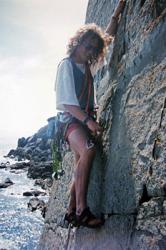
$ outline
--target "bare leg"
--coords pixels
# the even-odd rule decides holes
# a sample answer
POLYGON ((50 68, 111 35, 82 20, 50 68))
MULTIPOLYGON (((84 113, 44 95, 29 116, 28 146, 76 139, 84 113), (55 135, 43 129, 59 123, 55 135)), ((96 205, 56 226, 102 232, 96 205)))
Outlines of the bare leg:
POLYGON ((70 145, 71 149, 74 151, 76 158, 75 179, 72 185, 71 190, 71 197, 69 206, 70 210, 75 204, 76 206, 76 212, 77 222, 81 225, 83 225, 89 227, 97 227, 102 225, 104 221, 98 218, 96 218, 93 214, 89 215, 88 214, 87 209, 85 210, 87 206, 87 193, 90 173, 93 160, 96 152, 95 149, 94 145, 92 143, 91 147, 87 147, 87 140, 88 138, 86 133, 83 128, 79 128, 73 131, 72 131, 68 138, 70 145))
POLYGON ((71 147, 74 152, 79 156, 75 172, 75 182, 72 187, 71 192, 72 190, 73 194, 75 189, 76 205, 76 213, 79 214, 82 212, 87 205, 86 200, 88 185, 89 180, 89 176, 92 164, 95 154, 95 148, 93 147, 89 149, 86 147, 87 137, 86 133, 85 132, 82 128, 79 128, 75 130, 70 134, 68 139, 71 147))
MULTIPOLYGON (((70 213, 74 210, 72 209, 76 209, 76 199, 75 186, 75 182, 74 177, 73 179, 70 190, 70 198, 68 210, 68 213, 70 213)), ((76 168, 77 165, 80 157, 79 158, 79 154, 75 153, 74 166, 76 168)), ((75 171, 75 169, 73 170, 75 171)))

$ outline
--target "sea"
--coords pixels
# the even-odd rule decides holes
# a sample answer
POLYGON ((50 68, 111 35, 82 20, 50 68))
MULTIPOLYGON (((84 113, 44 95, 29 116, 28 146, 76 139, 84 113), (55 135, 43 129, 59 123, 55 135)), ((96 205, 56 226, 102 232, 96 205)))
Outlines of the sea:
MULTIPOLYGON (((34 186, 34 180, 27 178, 27 173, 23 171, 19 173, 10 173, 10 166, 6 169, 0 169, 0 183, 4 181, 6 178, 10 178, 14 183, 14 184, 6 188, 0 188, 0 249, 11 250, 36 250, 37 248, 44 223, 44 220, 42 216, 40 211, 31 212, 28 208, 27 203, 31 197, 27 197, 23 196, 23 191, 29 191, 33 189, 41 190, 41 188, 34 186)), ((16 141, 4 140, 0 137, 0 164, 9 161, 11 165, 16 162, 16 160, 3 157, 8 153, 10 149, 16 148, 16 141)), ((45 197, 44 196, 44 201, 48 201, 48 197, 45 197)), ((38 197, 42 199, 43 197, 38 197)))

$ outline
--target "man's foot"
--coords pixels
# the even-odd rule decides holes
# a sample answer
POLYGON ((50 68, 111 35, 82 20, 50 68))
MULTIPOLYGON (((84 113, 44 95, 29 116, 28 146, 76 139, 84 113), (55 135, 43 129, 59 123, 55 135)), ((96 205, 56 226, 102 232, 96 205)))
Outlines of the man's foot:
POLYGON ((101 219, 96 217, 97 216, 93 215, 89 209, 89 207, 88 207, 84 209, 80 215, 78 215, 76 214, 77 225, 80 226, 82 226, 90 228, 98 228, 102 226, 104 224, 104 220, 101 219))
POLYGON ((72 209, 72 210, 67 212, 64 217, 64 223, 67 222, 67 223, 73 225, 71 226, 76 226, 76 209, 72 209))

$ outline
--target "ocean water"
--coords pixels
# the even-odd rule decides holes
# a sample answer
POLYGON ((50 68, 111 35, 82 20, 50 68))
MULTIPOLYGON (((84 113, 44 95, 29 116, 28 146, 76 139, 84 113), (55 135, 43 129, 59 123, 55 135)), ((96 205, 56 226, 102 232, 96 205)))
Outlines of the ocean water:
MULTIPOLYGON (((28 210, 27 203, 31 197, 24 197, 22 192, 33 189, 42 190, 38 187, 34 186, 34 180, 27 178, 27 172, 20 172, 19 174, 11 173, 9 168, 7 169, 0 169, 0 182, 4 182, 5 178, 10 178, 15 184, 5 188, 1 188, 0 191, 0 249, 15 250, 35 250, 37 247, 41 233, 44 222, 44 220, 41 215, 40 211, 32 212, 28 210)), ((11 148, 15 148, 11 143, 4 145, 0 144, 0 162, 5 162, 9 160, 12 164, 15 161, 7 158, 3 158, 3 155, 8 153, 11 148)), ((48 197, 38 197, 46 201, 48 200, 48 197)))
POLYGON ((13 137, 14 138, 4 137, 0 136, 0 161, 4 161, 4 160, 3 156, 7 155, 11 149, 15 149, 17 146, 17 138, 13 137))

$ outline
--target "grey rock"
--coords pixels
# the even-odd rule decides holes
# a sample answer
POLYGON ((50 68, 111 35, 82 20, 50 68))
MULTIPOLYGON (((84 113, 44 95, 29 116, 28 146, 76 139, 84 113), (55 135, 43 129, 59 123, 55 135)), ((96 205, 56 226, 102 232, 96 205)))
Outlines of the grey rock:
POLYGON ((33 190, 31 191, 27 191, 23 192, 23 196, 33 196, 37 197, 38 196, 42 196, 40 195, 45 196, 46 194, 46 192, 41 191, 37 190, 33 190))
POLYGON ((29 168, 28 169, 28 174, 27 174, 29 178, 38 179, 36 178, 41 178, 45 179, 46 178, 51 177, 52 173, 53 173, 52 162, 53 161, 50 161, 46 162, 35 163, 31 162, 31 164, 29 168))
POLYGON ((51 188, 51 187, 53 183, 53 182, 52 178, 41 179, 40 177, 40 179, 36 179, 34 185, 38 185, 42 187, 41 188, 46 190, 51 188))
POLYGON ((2 162, 0 165, 0 169, 6 168, 6 164, 2 162))
POLYGON ((5 182, 0 183, 0 188, 6 188, 14 184, 10 179, 11 178, 7 178, 3 181, 5 182))
POLYGON ((20 162, 18 163, 17 161, 17 163, 10 165, 10 169, 26 169, 30 166, 30 162, 20 162))
POLYGON ((27 141, 25 137, 20 138, 18 140, 18 144, 17 142, 18 146, 19 147, 24 147, 26 145, 27 141))
POLYGON ((10 178, 6 178, 4 182, 6 183, 13 184, 13 183, 10 178))
POLYGON ((27 138, 23 137, 18 139, 17 148, 15 149, 10 150, 9 154, 8 152, 8 157, 16 158, 18 162, 19 161, 22 161, 26 159, 33 161, 39 162, 44 161, 48 161, 52 160, 52 144, 54 140, 54 131, 55 127, 54 125, 55 117, 52 117, 48 119, 48 125, 45 126, 41 128, 33 135, 27 138))
POLYGON ((13 149, 11 149, 7 155, 7 157, 12 157, 10 158, 14 157, 15 153, 15 150, 13 149))
POLYGON ((47 208, 47 205, 44 201, 37 198, 31 198, 27 205, 28 205, 29 210, 33 212, 33 211, 40 210, 42 214, 43 217, 45 217, 45 213, 47 208))

